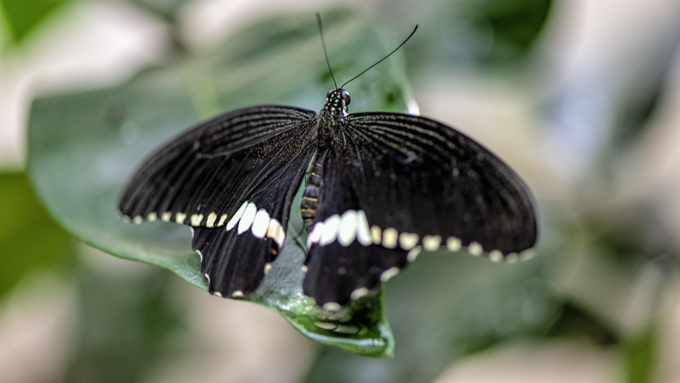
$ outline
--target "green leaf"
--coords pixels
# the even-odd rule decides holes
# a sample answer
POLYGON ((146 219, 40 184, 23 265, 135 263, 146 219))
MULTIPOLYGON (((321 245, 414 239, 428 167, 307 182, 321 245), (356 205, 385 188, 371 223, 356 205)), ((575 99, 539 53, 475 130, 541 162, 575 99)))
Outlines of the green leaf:
MULTIPOLYGON (((291 325, 311 339, 327 344, 340 347, 362 355, 379 356, 392 356, 394 347, 393 337, 386 317, 382 307, 382 291, 373 293, 353 303, 339 312, 326 312, 314 303, 312 299, 303 295, 300 288, 304 275, 301 269, 305 254, 301 247, 288 235, 283 249, 266 278, 263 284, 255 293, 250 295, 246 299, 278 311, 291 325)), ((302 224, 298 228, 290 230, 290 235, 301 230, 302 224)))
POLYGON ((2 267, 0 267, 0 297, 7 293, 21 278, 33 271, 62 266, 71 260, 73 252, 71 236, 55 223, 45 210, 36 197, 25 174, 21 173, 0 173, 0 210, 3 218, 0 222, 0 246, 2 258, 2 267))
POLYGON ((658 322, 658 318, 652 318, 641 332, 622 346, 625 374, 625 383, 644 383, 653 381, 655 371, 658 366, 659 354, 660 327, 658 322))
POLYGON ((7 26, 12 42, 16 44, 21 42, 27 37, 56 11, 65 5, 68 0, 0 0, 0 6, 4 13, 7 26))
MULTIPOLYGON (((205 291, 208 285, 200 272, 199 257, 191 251, 189 228, 157 221, 136 226, 123 223, 116 211, 117 199, 123 187, 144 158, 175 135, 211 115, 249 105, 269 103, 289 104, 316 110, 322 106, 326 93, 332 86, 323 55, 314 17, 310 15, 279 17, 263 21, 239 33, 209 57, 192 57, 175 66, 145 71, 121 87, 39 99, 32 105, 29 128, 29 171, 39 195, 59 222, 82 241, 120 257, 156 265, 170 270, 205 291)), ((333 315, 323 312, 308 298, 301 294, 301 266, 304 253, 292 243, 287 243, 261 288, 246 299, 276 310, 306 336, 360 353, 378 356, 390 355, 393 347, 390 329, 383 315, 379 293, 369 297, 351 310, 333 315)), ((334 11, 323 14, 329 54, 336 78, 341 81, 354 76, 394 48, 395 42, 385 38, 370 20, 346 11, 334 11)), ((353 111, 406 111, 407 84, 402 57, 396 55, 346 87, 353 95, 353 111)), ((300 227, 300 213, 293 208, 292 227, 300 227)), ((291 239, 298 230, 290 229, 287 237, 291 239)))

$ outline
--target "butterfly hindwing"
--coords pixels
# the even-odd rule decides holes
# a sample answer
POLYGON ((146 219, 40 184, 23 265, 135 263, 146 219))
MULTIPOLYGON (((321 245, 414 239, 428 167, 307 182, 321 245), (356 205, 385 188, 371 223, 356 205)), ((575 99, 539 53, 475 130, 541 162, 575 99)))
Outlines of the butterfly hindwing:
POLYGON ((240 206, 234 215, 229 219, 224 227, 213 228, 201 227, 194 228, 194 238, 191 246, 201 255, 201 270, 209 281, 209 291, 223 296, 238 297, 252 292, 260 285, 268 268, 280 251, 283 245, 292 202, 313 152, 312 146, 308 145, 294 157, 285 162, 278 160, 273 163, 277 168, 267 181, 263 181, 240 206))
POLYGON ((187 224, 196 227, 222 227, 239 207, 242 200, 252 193, 260 182, 270 176, 277 167, 270 162, 282 152, 283 159, 289 159, 291 153, 297 153, 306 142, 302 139, 315 122, 316 113, 298 108, 274 106, 263 106, 243 109, 228 113, 190 130, 164 147, 145 161, 125 189, 120 200, 119 208, 122 213, 137 223, 146 220, 161 220, 187 224))
POLYGON ((341 153, 331 147, 323 165, 324 181, 320 191, 320 199, 324 202, 317 214, 316 224, 308 237, 308 254, 305 264, 307 270, 303 284, 303 292, 314 298, 319 305, 330 304, 346 305, 352 299, 357 299, 377 287, 381 281, 386 281, 407 264, 408 252, 398 248, 387 248, 374 244, 365 212, 361 208, 359 196, 352 183, 353 168, 345 165, 341 153))

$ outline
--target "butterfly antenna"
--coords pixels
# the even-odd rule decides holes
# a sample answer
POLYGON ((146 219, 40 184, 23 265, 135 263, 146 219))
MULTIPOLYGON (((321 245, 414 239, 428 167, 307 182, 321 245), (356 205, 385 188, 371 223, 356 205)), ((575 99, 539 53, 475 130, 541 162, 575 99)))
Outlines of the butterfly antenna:
POLYGON ((389 57, 402 47, 410 38, 414 35, 418 28, 417 24, 414 29, 408 37, 395 49, 380 60, 369 67, 354 77, 343 84, 339 89, 343 89, 346 85, 362 75, 389 57))
POLYGON ((323 32, 322 23, 320 13, 317 12, 316 14, 318 26, 319 31, 322 43, 324 53, 328 68, 332 79, 334 83, 335 89, 338 89, 336 81, 333 75, 332 71, 327 52, 326 45, 323 32))

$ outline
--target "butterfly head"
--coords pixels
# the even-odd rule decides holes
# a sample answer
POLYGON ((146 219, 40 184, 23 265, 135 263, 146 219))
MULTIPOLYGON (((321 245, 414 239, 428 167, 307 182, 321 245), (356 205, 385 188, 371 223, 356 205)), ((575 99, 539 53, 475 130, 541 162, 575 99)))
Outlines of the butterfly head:
POLYGON ((351 97, 348 91, 341 89, 331 89, 327 94, 326 98, 326 102, 324 106, 324 111, 330 115, 332 119, 336 120, 344 117, 348 115, 348 106, 351 101, 351 97))

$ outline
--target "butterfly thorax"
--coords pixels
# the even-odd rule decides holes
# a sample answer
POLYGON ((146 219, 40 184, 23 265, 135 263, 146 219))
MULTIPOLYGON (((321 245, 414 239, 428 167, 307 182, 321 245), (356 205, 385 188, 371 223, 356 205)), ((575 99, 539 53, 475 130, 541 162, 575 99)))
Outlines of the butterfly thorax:
POLYGON ((340 126, 348 114, 348 106, 351 99, 348 92, 343 90, 330 90, 327 95, 325 104, 319 114, 319 118, 317 136, 318 145, 320 149, 328 148, 332 143, 334 134, 338 131, 340 126))

